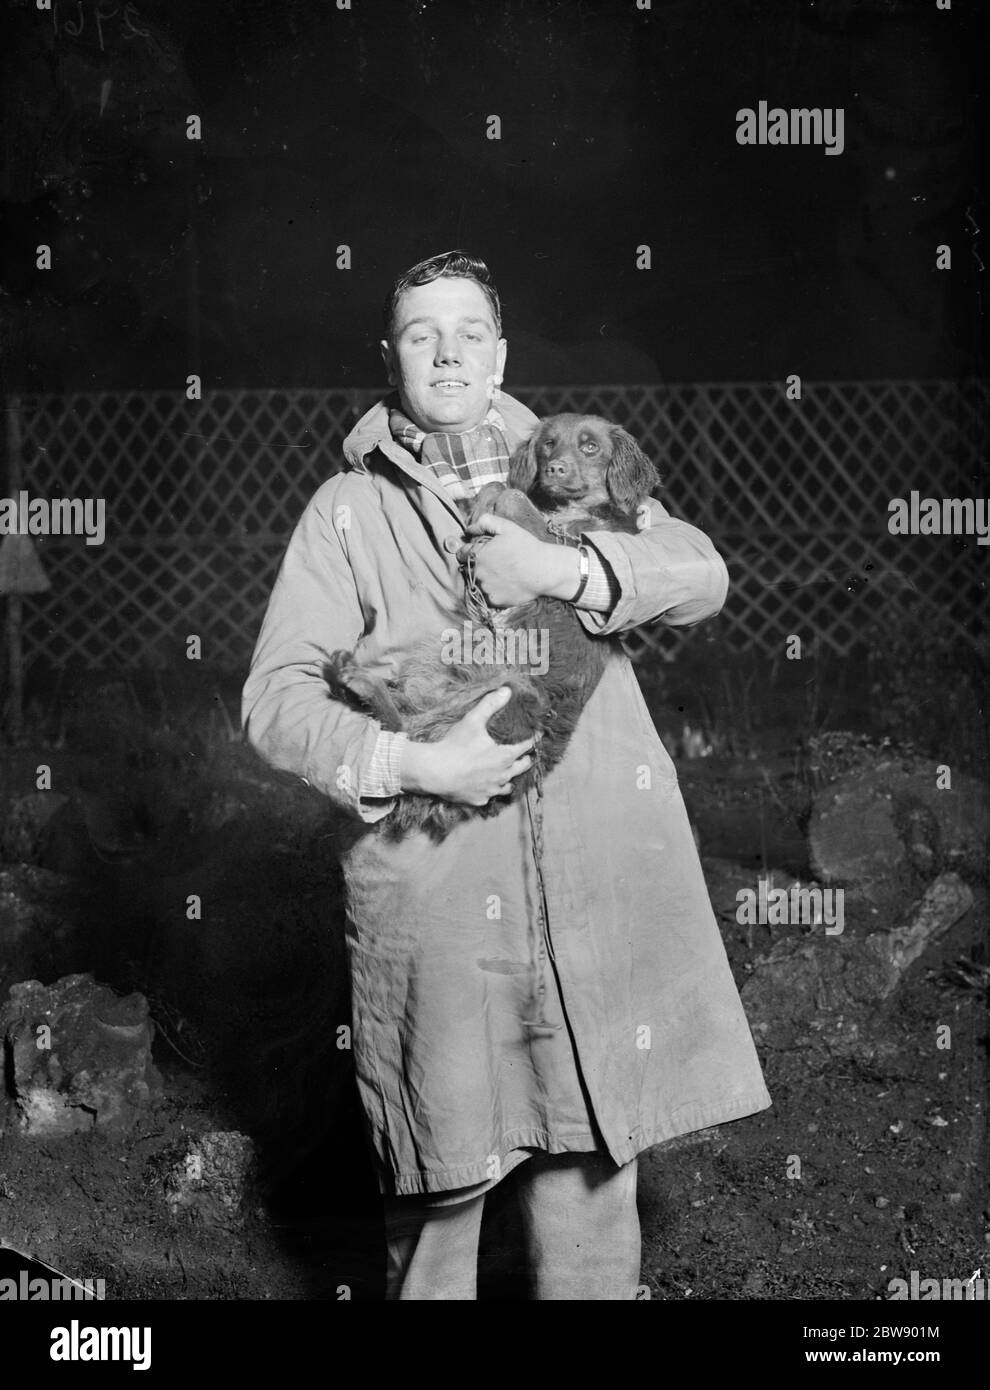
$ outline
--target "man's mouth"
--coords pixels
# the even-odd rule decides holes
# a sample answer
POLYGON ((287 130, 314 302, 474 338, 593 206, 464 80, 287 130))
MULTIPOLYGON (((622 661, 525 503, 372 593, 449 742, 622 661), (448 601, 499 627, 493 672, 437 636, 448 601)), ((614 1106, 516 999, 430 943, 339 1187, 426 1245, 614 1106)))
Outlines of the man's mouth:
POLYGON ((468 388, 468 383, 462 379, 449 378, 437 381, 432 384, 432 389, 437 390, 443 394, 455 394, 468 388))

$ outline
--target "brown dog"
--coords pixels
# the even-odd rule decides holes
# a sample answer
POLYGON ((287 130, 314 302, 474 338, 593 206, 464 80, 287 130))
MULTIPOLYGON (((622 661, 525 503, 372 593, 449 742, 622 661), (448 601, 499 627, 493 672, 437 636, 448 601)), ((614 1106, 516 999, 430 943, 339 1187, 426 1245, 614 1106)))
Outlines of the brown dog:
MULTIPOLYGON (((387 682, 362 670, 347 652, 335 652, 325 674, 333 694, 379 719, 384 729, 407 732, 415 741, 437 741, 484 695, 503 686, 512 687, 513 697, 489 720, 489 734, 500 744, 537 736, 536 766, 515 779, 511 792, 477 808, 418 794, 404 794, 384 824, 384 833, 396 837, 423 827, 439 840, 458 822, 474 814, 490 815, 520 797, 560 762, 579 716, 603 674, 611 642, 588 635, 570 603, 543 596, 495 616, 469 584, 461 631, 475 630, 472 654, 455 661, 433 640, 406 660, 394 680, 387 682), (537 663, 522 634, 538 634, 542 657, 537 663)), ((582 532, 602 530, 633 532, 640 528, 636 512, 661 481, 654 466, 626 431, 597 416, 563 414, 546 418, 510 461, 507 484, 488 484, 470 506, 470 521, 490 512, 517 522, 540 540, 577 545, 582 532)))

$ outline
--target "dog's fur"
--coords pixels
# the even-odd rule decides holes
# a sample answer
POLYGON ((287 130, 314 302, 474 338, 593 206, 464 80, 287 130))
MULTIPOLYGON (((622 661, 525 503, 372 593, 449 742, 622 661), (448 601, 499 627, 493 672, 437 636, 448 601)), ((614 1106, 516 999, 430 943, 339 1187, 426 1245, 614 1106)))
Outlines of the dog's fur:
MULTIPOLYGON (((513 696, 488 722, 489 733, 498 743, 513 743, 537 734, 540 771, 545 776, 560 762, 581 713, 603 673, 609 654, 610 642, 588 635, 569 602, 541 596, 506 613, 505 628, 546 633, 548 669, 542 676, 523 666, 441 662, 437 640, 425 644, 404 662, 395 679, 387 682, 364 671, 347 652, 335 652, 325 674, 333 694, 377 718, 386 730, 405 731, 417 742, 437 741, 487 693, 509 685, 513 696)), ((518 523, 543 542, 556 539, 546 522, 576 541, 584 530, 637 531, 637 509, 660 483, 656 469, 627 431, 596 416, 564 414, 546 418, 510 460, 508 484, 488 484, 470 506, 470 521, 490 512, 518 523)), ((457 822, 475 814, 492 815, 510 800, 518 799, 534 784, 535 768, 514 779, 511 792, 477 808, 425 795, 404 793, 384 824, 384 832, 394 838, 422 828, 441 840, 457 822)))

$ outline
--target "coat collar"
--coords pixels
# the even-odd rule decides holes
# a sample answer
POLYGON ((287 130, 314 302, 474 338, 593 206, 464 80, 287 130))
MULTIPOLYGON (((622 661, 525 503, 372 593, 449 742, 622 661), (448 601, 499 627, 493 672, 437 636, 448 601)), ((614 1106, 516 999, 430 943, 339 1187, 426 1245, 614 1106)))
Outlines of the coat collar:
MULTIPOLYGON (((420 465, 392 439, 389 427, 388 414, 390 405, 398 403, 396 396, 379 401, 364 414, 344 440, 343 449, 346 467, 358 471, 367 472, 366 457, 378 448, 392 460, 416 470, 412 476, 433 472, 420 465)), ((538 417, 523 404, 503 391, 498 398, 497 407, 505 422, 508 443, 512 449, 527 439, 538 422, 538 417)))
MULTIPOLYGON (((410 453, 395 442, 390 432, 388 415, 390 405, 398 403, 398 395, 394 394, 374 405, 356 424, 344 441, 345 468, 368 474, 367 458, 376 452, 382 454, 409 477, 434 495, 462 525, 463 517, 453 497, 432 469, 419 463, 410 453)), ((499 396, 497 407, 505 423, 505 435, 512 450, 526 440, 538 423, 538 418, 525 405, 503 392, 499 396)))

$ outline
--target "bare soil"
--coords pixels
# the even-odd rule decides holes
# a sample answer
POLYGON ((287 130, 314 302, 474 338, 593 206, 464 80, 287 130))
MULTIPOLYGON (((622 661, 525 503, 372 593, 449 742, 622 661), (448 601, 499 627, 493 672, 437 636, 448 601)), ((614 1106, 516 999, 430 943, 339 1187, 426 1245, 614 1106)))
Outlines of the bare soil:
MULTIPOLYGON (((39 860, 78 889, 74 928, 51 977, 84 969, 123 993, 137 988, 148 996, 157 1027, 155 1057, 165 1079, 164 1097, 129 1134, 90 1132, 54 1142, 27 1141, 10 1129, 0 1139, 0 1237, 78 1278, 104 1278, 109 1297, 158 1300, 381 1299, 381 1223, 346 1051, 336 1031, 348 1018, 335 827, 322 800, 295 781, 269 771, 235 740, 143 729, 128 719, 96 732, 84 722, 6 754, 0 779, 0 810, 34 789, 36 767, 47 762, 70 805, 44 838, 39 860), (234 1128, 257 1143, 258 1171, 237 1219, 173 1218, 164 1201, 163 1175, 189 1135, 234 1128), (194 892, 202 898, 202 920, 188 921, 184 905, 194 892)), ((950 984, 943 973, 961 956, 986 963, 987 892, 976 884, 976 906, 937 947, 916 963, 877 1025, 889 1047, 882 1063, 833 1056, 817 1046, 760 1047, 774 1104, 768 1112, 652 1150, 640 1159, 644 1289, 659 1300, 884 1298, 894 1276, 967 1277, 990 1261, 987 1131, 988 1026, 985 994, 950 984), (937 1026, 951 1024, 952 1048, 936 1047, 937 1026)), ((807 874, 803 833, 810 800, 790 754, 682 760, 680 771, 732 966, 741 987, 770 940, 767 928, 748 933, 734 921, 734 891, 761 865, 807 874)), ((489 1198, 483 1240, 482 1299, 525 1298, 510 1179, 489 1198)))

